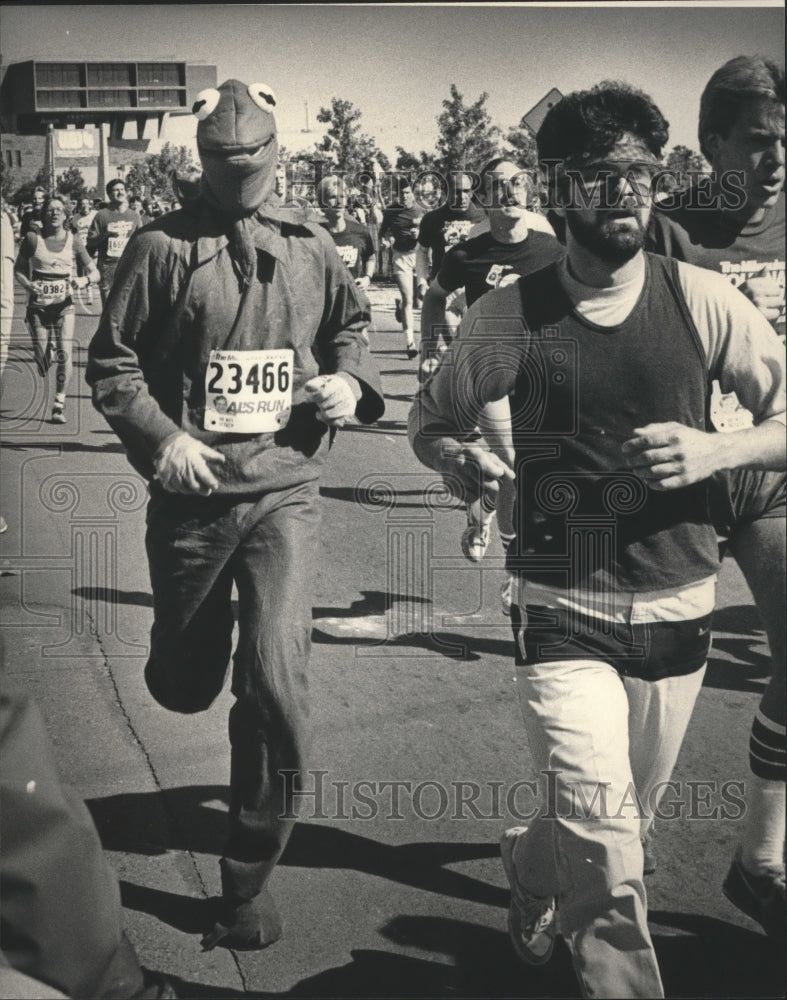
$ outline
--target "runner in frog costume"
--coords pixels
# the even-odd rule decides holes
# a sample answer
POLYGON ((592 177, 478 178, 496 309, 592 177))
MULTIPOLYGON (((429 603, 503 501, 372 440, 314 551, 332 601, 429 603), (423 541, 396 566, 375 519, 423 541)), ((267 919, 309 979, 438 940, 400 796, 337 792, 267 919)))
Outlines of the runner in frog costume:
POLYGON ((197 196, 134 234, 120 262, 90 354, 87 374, 95 402, 126 447, 131 464, 151 482, 146 537, 155 612, 145 679, 155 699, 170 710, 191 714, 207 709, 223 689, 232 651, 234 582, 238 596, 238 637, 232 673, 230 808, 228 836, 220 863, 223 896, 203 945, 259 949, 278 939, 281 923, 266 885, 294 824, 291 797, 307 764, 309 738, 307 685, 315 554, 320 544, 319 480, 335 430, 351 419, 372 423, 385 411, 378 377, 362 334, 370 319, 328 233, 298 210, 279 206, 274 193, 277 158, 275 96, 268 86, 229 81, 200 93, 193 106, 203 176, 197 196))

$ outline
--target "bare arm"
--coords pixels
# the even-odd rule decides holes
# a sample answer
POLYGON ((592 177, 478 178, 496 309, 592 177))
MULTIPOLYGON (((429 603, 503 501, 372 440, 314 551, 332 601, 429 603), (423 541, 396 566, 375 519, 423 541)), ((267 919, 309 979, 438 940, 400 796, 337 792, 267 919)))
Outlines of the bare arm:
POLYGON ((424 298, 421 315, 421 361, 425 362, 436 356, 439 349, 441 334, 449 344, 452 336, 446 315, 446 303, 451 292, 444 289, 435 278, 429 286, 424 298))
POLYGON ((35 282, 30 279, 29 253, 25 253, 25 249, 29 247, 29 239, 27 235, 21 243, 14 265, 14 273, 17 280, 27 292, 35 297, 37 291, 35 282))
POLYGON ((755 427, 724 433, 702 431, 674 422, 652 424, 635 430, 635 437, 624 443, 622 449, 629 468, 653 489, 664 490, 681 488, 705 479, 717 471, 744 467, 784 471, 787 464, 787 450, 785 444, 785 426, 779 420, 770 419, 755 427))
POLYGON ((429 283, 430 255, 430 249, 419 242, 416 247, 416 265, 415 270, 418 286, 419 294, 424 294, 429 283))
MULTIPOLYGON (((453 344, 451 359, 443 361, 432 377, 417 393, 410 413, 408 430, 411 446, 421 462, 445 475, 448 488, 462 499, 474 499, 482 492, 496 492, 502 479, 513 479, 510 421, 506 422, 508 399, 516 378, 517 364, 496 367, 490 376, 484 370, 483 359, 493 347, 492 336, 499 336, 500 324, 496 317, 491 317, 487 336, 487 318, 478 302, 468 313, 466 320, 474 334, 463 337, 461 330, 453 344), (494 445, 494 449, 462 442, 481 419, 485 407, 498 418, 487 424, 494 445)), ((516 320, 509 333, 520 351, 527 351, 526 339, 517 333, 516 320)), ((507 298, 501 298, 503 317, 508 313, 507 298)))

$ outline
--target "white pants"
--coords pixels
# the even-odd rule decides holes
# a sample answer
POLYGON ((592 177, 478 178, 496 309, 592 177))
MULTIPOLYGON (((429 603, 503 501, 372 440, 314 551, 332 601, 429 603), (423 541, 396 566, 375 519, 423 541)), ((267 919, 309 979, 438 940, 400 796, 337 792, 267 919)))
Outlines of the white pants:
POLYGON ((519 694, 534 763, 539 775, 542 797, 540 814, 517 843, 514 861, 517 878, 523 889, 539 897, 557 896, 560 929, 572 953, 575 969, 586 997, 663 997, 663 989, 648 927, 640 835, 649 825, 657 799, 654 787, 670 778, 706 668, 684 676, 647 681, 620 676, 613 666, 600 660, 567 660, 527 664, 516 668, 519 694), (644 806, 641 816, 636 797, 644 806))

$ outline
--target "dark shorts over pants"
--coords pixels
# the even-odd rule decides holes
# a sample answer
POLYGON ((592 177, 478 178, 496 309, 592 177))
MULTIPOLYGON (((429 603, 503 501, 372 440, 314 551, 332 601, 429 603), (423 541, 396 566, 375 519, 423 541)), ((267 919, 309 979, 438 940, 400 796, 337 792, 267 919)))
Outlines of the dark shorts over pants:
POLYGON ((711 479, 710 498, 712 521, 719 537, 726 543, 735 532, 736 528, 766 518, 784 518, 787 505, 786 473, 751 469, 737 469, 719 472, 711 479))
POLYGON ((281 770, 302 772, 308 747, 307 670, 311 639, 311 617, 315 556, 319 543, 318 483, 312 482, 257 497, 196 497, 167 494, 154 482, 147 517, 147 543, 154 607, 150 657, 144 671, 149 689, 160 705, 187 714, 206 709, 222 690, 230 661, 234 615, 231 601, 233 582, 237 585, 239 637, 234 656, 232 690, 237 700, 230 713, 231 771, 230 831, 225 851, 225 870, 239 872, 235 891, 251 899, 263 885, 285 845, 294 821, 280 818, 287 812, 281 770))

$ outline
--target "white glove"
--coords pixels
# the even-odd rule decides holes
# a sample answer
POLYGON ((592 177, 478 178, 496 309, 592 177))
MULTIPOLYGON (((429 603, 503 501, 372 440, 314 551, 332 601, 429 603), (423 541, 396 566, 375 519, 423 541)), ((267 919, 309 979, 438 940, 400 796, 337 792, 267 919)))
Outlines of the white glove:
POLYGON ((218 487, 219 483, 210 466, 224 464, 226 460, 224 455, 182 431, 171 438, 154 457, 156 476, 165 490, 175 493, 209 495, 218 487))
POLYGON ((318 409, 317 418, 331 427, 342 427, 355 415, 356 405, 362 393, 357 381, 353 378, 357 391, 350 384, 343 376, 333 374, 315 377, 309 380, 304 387, 310 397, 310 401, 315 403, 318 409))
POLYGON ((361 289, 365 289, 369 287, 371 283, 371 279, 365 275, 363 275, 355 279, 355 285, 361 289))

